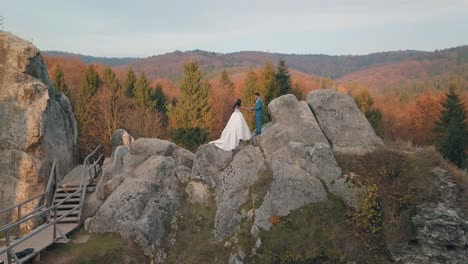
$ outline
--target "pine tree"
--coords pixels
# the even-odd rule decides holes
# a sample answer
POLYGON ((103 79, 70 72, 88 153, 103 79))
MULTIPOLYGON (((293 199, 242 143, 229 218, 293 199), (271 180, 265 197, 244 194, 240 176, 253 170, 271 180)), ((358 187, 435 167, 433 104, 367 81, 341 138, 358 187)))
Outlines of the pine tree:
POLYGON ((440 119, 436 122, 434 130, 437 133, 436 146, 444 158, 452 162, 460 167, 466 166, 466 159, 467 159, 465 151, 468 145, 468 130, 466 121, 466 110, 459 95, 456 91, 456 84, 451 83, 445 100, 442 104, 443 107, 440 119))
POLYGON ((152 103, 154 112, 155 111, 157 111, 164 114, 167 112, 167 99, 165 93, 164 93, 161 85, 157 83, 156 88, 156 89, 151 92, 151 96, 150 96, 152 103))
POLYGON ((220 83, 220 85, 223 90, 227 90, 229 92, 233 93, 234 91, 234 84, 229 77, 228 72, 227 73, 226 69, 223 69, 221 76, 220 83))
MULTIPOLYGON (((186 146, 186 142, 180 141, 178 139, 188 139, 183 135, 190 135, 204 141, 206 140, 205 134, 206 134, 210 127, 210 107, 209 100, 211 87, 207 80, 205 80, 196 62, 189 62, 184 67, 184 74, 180 89, 181 93, 175 106, 170 106, 168 110, 168 114, 170 122, 171 136, 176 142, 186 146)), ((197 142, 200 144, 205 142, 197 142)))
POLYGON ((279 88, 279 96, 292 93, 292 86, 290 74, 284 60, 280 58, 278 65, 276 73, 276 81, 278 82, 279 88))
POLYGON ((134 72, 133 72, 132 68, 128 68, 126 79, 123 85, 123 87, 127 96, 127 97, 132 98, 134 97, 135 89, 135 84, 137 79, 134 72))
POLYGON ((53 83, 56 90, 62 92, 65 96, 69 97, 70 96, 68 88, 66 84, 65 79, 64 73, 60 67, 57 67, 57 68, 55 72, 53 83))
POLYGON ((151 92, 151 88, 148 80, 144 72, 141 72, 141 73, 136 82, 135 81, 134 97, 135 103, 139 106, 147 108, 152 108, 151 97, 150 99, 151 92))
POLYGON ((90 117, 89 104, 91 100, 96 93, 102 82, 97 71, 96 70, 94 65, 90 65, 85 72, 85 76, 82 81, 80 88, 78 97, 76 105, 76 117, 79 125, 80 131, 84 132, 87 128, 87 124, 90 117))
POLYGON ((364 89, 354 98, 358 107, 364 114, 367 119, 372 126, 377 135, 381 136, 383 134, 383 130, 381 122, 382 117, 382 113, 380 109, 374 107, 374 100, 368 90, 364 89))
POLYGON ((116 76, 115 72, 109 67, 106 67, 104 71, 103 80, 103 84, 108 86, 113 92, 117 92, 121 87, 121 85, 119 81, 116 76))
POLYGON ((274 69, 270 61, 266 61, 265 65, 261 73, 261 89, 260 93, 264 98, 263 103, 264 101, 264 118, 268 122, 270 119, 267 109, 268 104, 274 99, 279 96, 280 92, 280 88, 278 83, 276 79, 276 74, 274 69))
MULTIPOLYGON (((242 105, 250 107, 255 105, 255 99, 254 94, 259 91, 259 80, 257 75, 253 69, 250 69, 248 73, 247 74, 242 92, 242 105)), ((255 122, 253 114, 246 114, 245 118, 250 128, 251 127, 255 127, 255 122)))

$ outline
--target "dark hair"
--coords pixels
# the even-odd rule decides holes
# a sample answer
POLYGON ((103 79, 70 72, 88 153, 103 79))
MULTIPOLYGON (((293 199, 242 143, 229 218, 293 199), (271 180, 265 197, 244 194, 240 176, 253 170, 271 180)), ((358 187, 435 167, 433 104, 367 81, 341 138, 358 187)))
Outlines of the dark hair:
POLYGON ((253 95, 260 96, 260 93, 259 92, 255 92, 255 94, 253 95))
POLYGON ((237 108, 235 107, 240 107, 241 105, 241 99, 237 99, 234 105, 233 104, 233 109, 237 108))

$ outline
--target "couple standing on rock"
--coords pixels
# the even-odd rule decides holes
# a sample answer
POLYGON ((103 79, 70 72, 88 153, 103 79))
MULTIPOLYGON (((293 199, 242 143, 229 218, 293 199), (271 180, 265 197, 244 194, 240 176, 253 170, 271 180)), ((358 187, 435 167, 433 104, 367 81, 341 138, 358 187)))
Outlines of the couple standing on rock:
POLYGON ((234 110, 228 122, 221 135, 221 138, 215 141, 210 142, 210 144, 215 144, 219 148, 226 151, 230 151, 236 148, 241 140, 250 140, 252 137, 250 130, 241 111, 239 110, 247 110, 255 112, 256 129, 254 135, 254 137, 261 134, 263 115, 263 103, 258 92, 254 93, 256 102, 254 107, 241 107, 241 99, 237 100, 233 107, 234 110))

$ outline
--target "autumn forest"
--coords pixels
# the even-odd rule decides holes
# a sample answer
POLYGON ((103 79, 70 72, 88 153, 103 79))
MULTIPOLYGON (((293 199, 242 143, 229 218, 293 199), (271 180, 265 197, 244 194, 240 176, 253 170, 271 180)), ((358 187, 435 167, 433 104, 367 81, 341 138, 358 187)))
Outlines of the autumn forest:
MULTIPOLYGON (((375 54, 363 56, 318 56, 309 58, 305 55, 287 55, 260 53, 239 53, 227 55, 200 51, 177 52, 141 59, 127 59, 122 64, 95 60, 91 57, 84 58, 77 55, 46 52, 44 56, 50 76, 56 88, 68 95, 73 106, 79 127, 79 141, 81 154, 87 153, 98 144, 103 145, 109 153, 111 136, 117 128, 123 128, 135 137, 155 137, 169 139, 193 151, 208 140, 218 138, 232 111, 232 104, 240 97, 244 106, 254 106, 253 93, 259 91, 266 105, 280 95, 292 93, 299 99, 304 99, 308 92, 316 89, 331 88, 353 96, 361 110, 367 117, 379 136, 390 145, 394 144, 420 146, 435 144, 442 131, 437 129, 444 115, 448 98, 454 95, 462 107, 467 106, 468 82, 468 47, 462 47, 435 52, 399 52, 375 54)), ((250 127, 254 129, 253 116, 250 112, 243 112, 250 127)), ((266 111, 264 123, 268 122, 269 117, 266 111)), ((466 109, 461 116, 466 119, 466 109)))

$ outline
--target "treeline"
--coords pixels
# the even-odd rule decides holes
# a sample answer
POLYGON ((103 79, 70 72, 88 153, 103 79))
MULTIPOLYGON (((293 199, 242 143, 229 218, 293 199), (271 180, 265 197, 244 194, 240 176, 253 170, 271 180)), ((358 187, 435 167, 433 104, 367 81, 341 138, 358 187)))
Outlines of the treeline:
MULTIPOLYGON (((55 88, 70 96, 80 128, 79 143, 83 154, 88 152, 98 144, 104 145, 108 151, 112 132, 118 128, 124 128, 135 137, 156 137, 171 140, 193 151, 201 144, 219 137, 232 112, 232 106, 237 98, 241 98, 244 106, 253 106, 255 102, 254 93, 259 92, 264 100, 264 123, 269 121, 267 106, 271 100, 281 95, 291 93, 301 101, 310 90, 326 88, 336 89, 354 96, 359 107, 372 124, 378 135, 387 141, 406 141, 419 146, 437 144, 442 153, 441 130, 437 130, 435 125, 444 113, 444 103, 448 96, 441 91, 453 91, 459 98, 460 109, 464 109, 463 101, 467 99, 456 91, 463 91, 463 83, 454 78, 445 86, 441 83, 439 89, 423 90, 412 97, 402 97, 399 93, 374 94, 364 87, 354 84, 343 85, 325 77, 295 75, 294 81, 284 60, 279 60, 276 67, 268 60, 261 69, 252 68, 239 79, 237 74, 234 81, 227 71, 223 70, 217 79, 208 79, 196 62, 190 62, 185 65, 182 79, 176 93, 172 92, 170 99, 164 91, 171 83, 156 83, 148 79, 144 72, 137 75, 131 70, 114 72, 111 68, 98 65, 87 66, 80 64, 74 68, 81 72, 79 79, 76 71, 71 71, 69 65, 52 64, 53 76, 55 88), (69 90, 68 83, 75 87, 69 90), (73 80, 67 80, 69 73, 73 80), (66 68, 66 77, 62 67, 66 68)), ((466 146, 466 130, 460 122, 460 133, 450 132, 459 135, 464 141, 458 146, 466 146)), ((251 112, 243 112, 251 129, 254 129, 254 118, 251 112)), ((446 128, 450 124, 445 121, 446 128)))
MULTIPOLYGON (((70 89, 67 84, 66 75, 60 64, 53 66, 53 81, 56 89, 67 95, 71 100, 79 127, 79 138, 80 152, 84 154, 89 152, 98 144, 103 145, 106 151, 109 152, 112 133, 119 128, 123 128, 135 137, 156 137, 164 139, 169 139, 189 149, 194 150, 200 145, 212 139, 219 137, 232 112, 232 107, 236 99, 235 85, 225 69, 218 80, 208 80, 196 62, 189 62, 184 67, 184 72, 178 96, 173 98, 168 98, 160 84, 152 85, 143 71, 137 77, 132 68, 128 69, 125 76, 119 78, 112 68, 98 65, 88 65, 83 71, 78 88, 70 89)), ((254 93, 259 91, 264 99, 265 108, 265 122, 269 121, 266 107, 271 100, 283 94, 293 93, 299 98, 303 98, 303 92, 298 86, 292 83, 291 76, 284 60, 280 60, 276 68, 268 60, 258 74, 253 68, 247 73, 241 92, 244 106, 254 106, 254 93)), ((253 130, 253 114, 246 112, 246 117, 253 130)))

